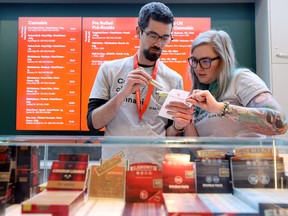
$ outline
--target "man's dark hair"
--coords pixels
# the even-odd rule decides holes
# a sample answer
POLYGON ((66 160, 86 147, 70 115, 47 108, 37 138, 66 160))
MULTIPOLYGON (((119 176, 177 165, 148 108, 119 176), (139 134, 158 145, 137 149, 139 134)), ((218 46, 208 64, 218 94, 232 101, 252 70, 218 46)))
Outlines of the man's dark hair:
POLYGON ((174 24, 174 18, 173 14, 169 8, 164 4, 159 2, 152 2, 147 4, 142 7, 139 13, 138 22, 139 28, 140 26, 143 30, 144 29, 148 26, 150 18, 154 20, 155 21, 161 22, 167 24, 172 24, 172 28, 174 24))

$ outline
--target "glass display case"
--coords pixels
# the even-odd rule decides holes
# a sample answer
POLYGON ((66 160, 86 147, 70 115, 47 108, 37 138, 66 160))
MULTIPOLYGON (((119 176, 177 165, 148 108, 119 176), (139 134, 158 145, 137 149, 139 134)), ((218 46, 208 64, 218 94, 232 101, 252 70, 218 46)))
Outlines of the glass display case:
POLYGON ((280 215, 288 211, 288 140, 273 137, 263 138, 246 138, 156 137, 116 137, 94 136, 0 136, 1 190, 1 204, 0 213, 8 215, 22 215, 34 213, 56 215, 108 215, 212 215, 221 214, 228 215, 232 214, 247 215, 280 215), (60 202, 68 191, 79 191, 80 188, 81 193, 76 194, 74 200, 67 204, 67 211, 56 212, 52 209, 59 208, 53 202, 60 202), (46 200, 49 195, 51 204, 45 211, 41 199, 46 200), (71 170, 71 162, 78 164, 71 170))

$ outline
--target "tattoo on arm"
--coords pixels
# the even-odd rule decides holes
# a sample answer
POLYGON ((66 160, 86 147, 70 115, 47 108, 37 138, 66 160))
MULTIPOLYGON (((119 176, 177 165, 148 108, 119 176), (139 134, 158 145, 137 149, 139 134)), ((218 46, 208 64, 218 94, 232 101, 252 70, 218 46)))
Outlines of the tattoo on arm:
POLYGON ((275 100, 270 93, 263 93, 258 95, 249 102, 246 107, 236 106, 230 105, 230 116, 232 120, 238 123, 244 127, 248 128, 257 133, 268 135, 273 135, 284 134, 287 130, 287 122, 286 118, 277 102, 275 100))

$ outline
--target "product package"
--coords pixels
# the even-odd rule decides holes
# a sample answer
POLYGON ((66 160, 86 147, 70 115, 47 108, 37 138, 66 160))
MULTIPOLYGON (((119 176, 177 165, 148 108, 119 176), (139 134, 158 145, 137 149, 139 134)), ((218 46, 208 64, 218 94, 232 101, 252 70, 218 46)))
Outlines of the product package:
POLYGON ((284 167, 283 158, 278 156, 280 155, 276 152, 274 152, 273 148, 269 147, 253 147, 249 148, 241 148, 235 149, 235 157, 232 157, 231 167, 233 184, 233 188, 282 188, 282 189, 286 187, 286 181, 284 167))
POLYGON ((88 191, 88 197, 91 198, 103 197, 110 198, 117 198, 124 199, 125 177, 126 168, 127 164, 127 160, 123 160, 125 155, 124 151, 121 151, 104 161, 99 165, 92 165, 90 168, 90 173, 88 191))
POLYGON ((46 190, 39 193, 35 196, 21 203, 21 209, 22 213, 49 213, 56 216, 56 215, 67 216, 73 215, 77 206, 84 200, 84 196, 87 184, 88 162, 80 162, 76 160, 72 161, 68 160, 64 160, 60 161, 53 161, 52 165, 48 179, 46 190))
POLYGON ((157 164, 149 163, 135 163, 130 165, 129 169, 126 173, 126 202, 139 202, 158 203, 163 203, 162 189, 163 185, 162 178, 162 171, 159 170, 159 166, 157 164))
POLYGON ((190 155, 186 154, 174 153, 176 154, 170 153, 172 154, 167 154, 164 156, 164 160, 162 163, 163 185, 163 193, 195 193, 195 184, 194 163, 190 161, 190 155))
POLYGON ((197 193, 232 193, 232 185, 230 175, 230 167, 229 160, 225 159, 226 155, 226 151, 218 150, 198 150, 197 153, 197 159, 195 160, 196 180, 196 189, 197 193))

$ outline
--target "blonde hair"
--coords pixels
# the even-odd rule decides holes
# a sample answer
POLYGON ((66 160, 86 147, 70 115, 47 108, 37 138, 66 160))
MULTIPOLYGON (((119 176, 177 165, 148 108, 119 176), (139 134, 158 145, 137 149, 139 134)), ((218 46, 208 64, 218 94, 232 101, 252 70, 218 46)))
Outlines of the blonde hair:
MULTIPOLYGON (((192 54, 194 50, 198 46, 206 44, 211 45, 214 50, 220 57, 220 65, 219 69, 220 71, 219 76, 217 79, 217 83, 218 87, 215 92, 211 92, 217 99, 221 97, 227 89, 231 78, 232 74, 236 67, 236 60, 231 38, 225 31, 221 30, 210 30, 199 34, 199 36, 193 41, 191 49, 192 54)), ((210 84, 205 84, 201 83, 197 77, 193 68, 191 68, 191 76, 193 84, 192 90, 195 89, 208 89, 210 84)))

